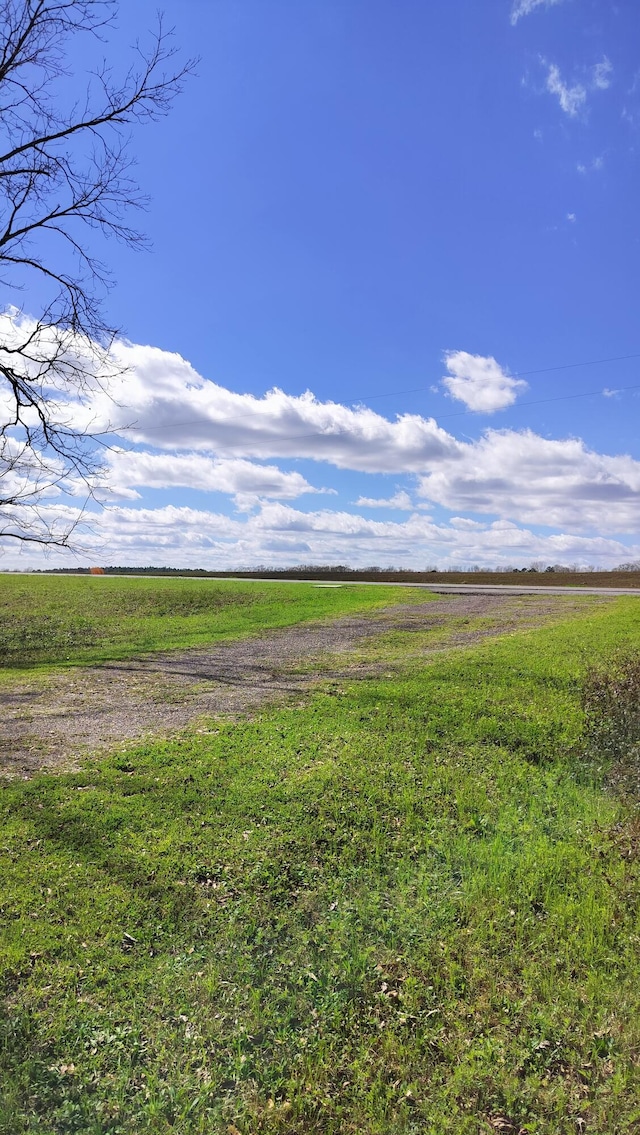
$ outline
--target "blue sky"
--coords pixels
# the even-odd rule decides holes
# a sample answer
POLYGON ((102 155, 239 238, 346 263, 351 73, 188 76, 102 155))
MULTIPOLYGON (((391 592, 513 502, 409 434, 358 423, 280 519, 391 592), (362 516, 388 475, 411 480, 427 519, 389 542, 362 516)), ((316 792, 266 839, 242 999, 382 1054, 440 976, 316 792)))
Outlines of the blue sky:
MULTIPOLYGON (((92 414, 116 426, 106 507, 85 539, 79 562, 157 563, 218 568, 308 562, 407 565, 574 563, 608 566, 640 557, 640 356, 640 335, 639 152, 640 140, 640 10, 633 0, 297 0, 165 0, 164 11, 183 55, 200 55, 198 70, 166 120, 135 132, 138 183, 152 200, 140 222, 152 241, 152 253, 134 253, 114 243, 99 249, 118 281, 107 300, 108 316, 124 333, 119 356, 130 368, 112 411, 97 394, 92 414)), ((122 48, 154 23, 156 1, 123 5, 111 48, 116 68, 122 48)), ((87 59, 78 44, 72 66, 80 78, 87 59)), ((4 563, 40 563, 32 550, 4 563)), ((31 314, 26 298, 5 297, 31 314)), ((75 508, 69 499, 49 507, 75 508)))

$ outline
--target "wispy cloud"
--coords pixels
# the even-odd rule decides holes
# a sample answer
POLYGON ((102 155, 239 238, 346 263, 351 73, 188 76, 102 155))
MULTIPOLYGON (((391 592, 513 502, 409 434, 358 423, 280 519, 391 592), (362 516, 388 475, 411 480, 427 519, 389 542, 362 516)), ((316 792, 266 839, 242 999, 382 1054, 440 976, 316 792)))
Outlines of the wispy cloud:
POLYGON ((562 110, 571 117, 575 117, 586 102, 587 96, 586 88, 579 83, 569 87, 562 79, 559 67, 552 63, 549 67, 546 82, 547 91, 557 97, 562 110))
MULTIPOLYGON (((590 78, 584 82, 575 82, 572 86, 564 81, 559 68, 557 64, 541 60, 542 64, 547 68, 546 87, 547 91, 556 97, 564 113, 571 117, 576 117, 586 104, 589 90, 594 91, 605 91, 611 86, 613 71, 613 66, 606 54, 601 61, 590 68, 588 73, 590 78)), ((586 172, 587 166, 579 167, 580 172, 586 172)), ((595 164, 602 159, 596 159, 593 168, 600 168, 595 164)))
POLYGON ((604 167, 604 155, 599 155, 590 162, 586 163, 582 162, 577 164, 576 168, 579 173, 584 176, 591 172, 600 172, 604 167))
POLYGON ((563 2, 563 0, 515 0, 511 9, 510 20, 512 26, 515 26, 521 18, 530 14, 535 10, 541 7, 551 7, 563 2))
POLYGON ((604 90, 608 89, 611 84, 613 71, 613 67, 607 56, 604 56, 602 61, 594 66, 592 70, 592 82, 595 89, 604 90))
POLYGON ((442 383, 450 397, 462 402, 470 411, 490 413, 503 409, 515 402, 518 394, 528 386, 523 380, 511 377, 493 357, 485 357, 461 351, 452 351, 445 354, 445 362, 450 374, 442 379, 442 383))

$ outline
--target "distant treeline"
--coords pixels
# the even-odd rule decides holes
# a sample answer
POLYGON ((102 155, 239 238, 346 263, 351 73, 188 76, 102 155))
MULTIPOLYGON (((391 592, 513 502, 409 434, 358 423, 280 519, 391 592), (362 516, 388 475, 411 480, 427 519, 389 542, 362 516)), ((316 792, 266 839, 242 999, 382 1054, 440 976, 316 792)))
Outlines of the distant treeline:
MULTIPOLYGON (((393 567, 383 568, 373 566, 362 569, 352 569, 345 565, 300 565, 284 569, 262 566, 247 570, 214 571, 193 568, 104 566, 101 570, 105 575, 118 576, 189 577, 212 578, 306 580, 356 582, 448 583, 516 583, 521 581, 522 574, 536 574, 536 585, 556 585, 565 583, 574 586, 640 587, 640 563, 628 563, 609 570, 597 570, 591 567, 535 564, 525 567, 487 569, 475 565, 469 568, 458 567, 441 571, 434 566, 421 571, 393 567)), ((91 574, 91 568, 45 568, 42 574, 91 574)))

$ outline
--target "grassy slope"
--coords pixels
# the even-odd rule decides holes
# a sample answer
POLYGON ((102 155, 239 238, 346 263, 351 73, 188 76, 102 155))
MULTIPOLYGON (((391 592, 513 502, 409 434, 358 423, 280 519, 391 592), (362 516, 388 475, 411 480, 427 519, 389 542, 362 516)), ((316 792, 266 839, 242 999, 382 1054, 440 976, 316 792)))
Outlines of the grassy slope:
POLYGON ((580 726, 577 683, 584 664, 621 642, 639 642, 640 605, 633 599, 557 627, 504 638, 408 671, 398 679, 329 687, 302 709, 271 709, 256 719, 122 751, 85 772, 6 785, 2 806, 2 953, 7 1005, 0 1026, 0 1131, 7 1135, 230 1132, 421 1133, 456 1135, 492 1130, 620 1135, 640 1130, 638 876, 632 817, 581 765, 576 749, 580 726))
POLYGON ((425 601, 434 597, 422 591, 399 592, 392 588, 371 589, 354 586, 327 588, 310 585, 181 579, 89 577, 72 578, 51 576, 27 577, 0 575, 0 666, 14 671, 29 665, 86 663, 129 656, 133 653, 186 647, 249 635, 302 622, 370 610, 390 603, 425 601))

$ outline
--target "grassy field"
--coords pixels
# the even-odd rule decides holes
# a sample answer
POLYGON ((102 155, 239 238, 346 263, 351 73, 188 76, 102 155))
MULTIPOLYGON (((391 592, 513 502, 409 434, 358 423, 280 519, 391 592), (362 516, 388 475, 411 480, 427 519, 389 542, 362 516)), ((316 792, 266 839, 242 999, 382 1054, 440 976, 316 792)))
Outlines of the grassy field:
POLYGON ((0 668, 14 670, 42 664, 82 664, 126 657, 134 653, 186 647, 237 638, 316 619, 363 612, 396 602, 428 601, 426 592, 352 586, 326 587, 310 584, 237 582, 224 580, 38 576, 26 577, 0 574, 0 668))
POLYGON ((582 757, 579 687, 586 665, 618 646, 639 643, 640 602, 622 600, 550 628, 511 635, 420 664, 414 660, 392 678, 328 685, 302 707, 273 708, 239 724, 214 722, 168 741, 127 746, 76 773, 5 784, 2 796, 0 897, 4 1007, 0 1023, 1 1135, 80 1135, 318 1133, 325 1135, 463 1135, 497 1131, 545 1135, 629 1135, 640 1131, 640 918, 639 826, 635 803, 604 789, 605 770, 582 757))

